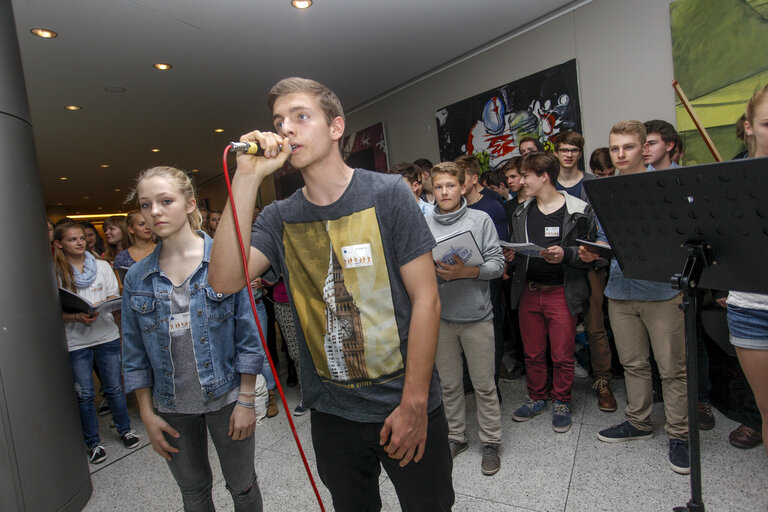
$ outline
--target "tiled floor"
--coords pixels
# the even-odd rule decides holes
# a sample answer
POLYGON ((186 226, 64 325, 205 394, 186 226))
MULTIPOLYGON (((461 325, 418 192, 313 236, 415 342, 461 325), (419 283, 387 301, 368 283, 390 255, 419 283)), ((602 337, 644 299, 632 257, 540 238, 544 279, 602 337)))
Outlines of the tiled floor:
MULTIPOLYGON (((597 512, 602 511, 663 512, 686 504, 690 496, 689 478, 670 471, 667 458, 667 437, 663 430, 663 404, 656 404, 653 415, 655 437, 651 440, 609 444, 597 441, 596 432, 602 428, 622 421, 621 404, 626 402, 623 380, 611 382, 621 409, 616 413, 605 413, 598 410, 588 379, 576 379, 572 406, 574 427, 565 434, 553 433, 549 414, 542 414, 526 423, 515 423, 510 413, 525 397, 525 385, 523 379, 510 383, 502 383, 504 428, 501 471, 490 478, 480 473, 480 454, 473 398, 467 400, 470 448, 454 460, 455 511, 513 512, 534 511, 597 512)), ((102 438, 110 456, 104 464, 91 466, 94 493, 85 510, 94 512, 113 511, 182 511, 179 491, 165 463, 149 446, 136 410, 131 409, 135 429, 142 437, 142 447, 132 452, 124 449, 109 425, 109 416, 100 418, 102 438)), ((731 448, 727 440, 728 432, 737 425, 717 412, 717 427, 702 433, 702 454, 704 501, 707 512, 768 511, 768 459, 762 447, 746 451, 731 448)), ((306 511, 319 510, 299 456, 282 406, 278 417, 263 420, 256 430, 255 463, 266 511, 306 511)), ((218 510, 234 510, 217 464, 215 452, 211 447, 211 459, 214 470, 214 497, 218 510)), ((313 452, 307 415, 295 419, 297 430, 314 473, 313 452)), ((387 478, 382 476, 381 491, 384 511, 400 511, 394 490, 387 478)), ((296 388, 286 389, 288 404, 292 407, 299 401, 296 388)), ((329 494, 317 480, 327 511, 333 510, 329 494)))

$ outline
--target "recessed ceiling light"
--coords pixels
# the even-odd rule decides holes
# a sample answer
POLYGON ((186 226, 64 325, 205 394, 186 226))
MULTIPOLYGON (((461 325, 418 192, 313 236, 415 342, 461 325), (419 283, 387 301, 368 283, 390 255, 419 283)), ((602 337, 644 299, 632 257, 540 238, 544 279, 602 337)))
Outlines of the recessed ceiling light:
POLYGON ((67 181, 68 179, 68 177, 60 177, 59 179, 62 181, 67 181))
POLYGON ((309 8, 312 4, 312 0, 292 0, 291 3, 292 6, 298 9, 305 9, 309 8))
POLYGON ((63 205, 63 203, 59 202, 56 204, 59 206, 63 205))
POLYGON ((160 150, 156 148, 154 148, 150 150, 152 151, 150 152, 159 152, 160 150))
POLYGON ((77 105, 68 105, 64 107, 67 110, 73 111, 77 111, 82 109, 82 107, 77 105))
POLYGON ((224 129, 222 128, 217 128, 213 130, 216 133, 220 133, 224 132, 224 129))
POLYGON ((35 28, 31 29, 31 33, 39 37, 48 39, 57 37, 57 33, 51 30, 43 28, 35 28))
POLYGON ((103 168, 107 168, 111 166, 108 164, 101 164, 100 167, 103 168))
POLYGON ((126 91, 126 87, 116 86, 109 86, 104 88, 106 92, 115 93, 121 93, 126 91))
POLYGON ((98 205, 97 210, 102 210, 103 209, 100 205, 99 207, 98 205))
POLYGON ((115 188, 114 191, 116 192, 118 192, 122 189, 118 188, 115 188))
POLYGON ((90 199, 90 197, 88 196, 83 196, 83 199, 90 199))
POLYGON ((156 63, 152 66, 156 69, 161 70, 168 70, 172 68, 172 65, 167 63, 156 63))
POLYGON ((191 171, 192 173, 196 173, 200 171, 197 169, 192 169, 191 171))

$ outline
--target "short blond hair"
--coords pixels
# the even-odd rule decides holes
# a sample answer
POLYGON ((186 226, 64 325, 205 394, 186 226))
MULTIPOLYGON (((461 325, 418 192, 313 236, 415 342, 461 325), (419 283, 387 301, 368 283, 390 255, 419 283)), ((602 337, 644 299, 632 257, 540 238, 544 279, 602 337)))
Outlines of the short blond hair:
POLYGON ((431 178, 434 178, 436 174, 447 174, 458 179, 460 185, 464 184, 466 175, 463 167, 457 163, 448 161, 450 162, 443 162, 436 165, 431 169, 430 174, 431 178))
POLYGON ((641 144, 645 144, 647 137, 646 129, 643 123, 637 120, 627 120, 625 121, 621 121, 615 124, 610 130, 609 134, 631 134, 637 136, 641 144))

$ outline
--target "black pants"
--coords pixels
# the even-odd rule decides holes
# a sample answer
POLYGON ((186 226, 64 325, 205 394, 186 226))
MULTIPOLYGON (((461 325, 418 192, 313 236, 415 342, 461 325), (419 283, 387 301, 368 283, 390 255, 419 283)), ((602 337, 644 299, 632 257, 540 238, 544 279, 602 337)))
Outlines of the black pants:
POLYGON ((379 435, 384 423, 360 423, 312 410, 311 415, 312 436, 319 474, 322 481, 331 493, 335 512, 374 512, 382 510, 379 488, 380 463, 384 467, 394 486, 399 498, 402 510, 406 512, 435 512, 450 511, 455 499, 452 483, 452 462, 448 441, 448 430, 444 410, 442 405, 429 414, 426 446, 422 459, 417 463, 411 462, 403 468, 399 467, 399 460, 391 459, 379 443, 379 435))

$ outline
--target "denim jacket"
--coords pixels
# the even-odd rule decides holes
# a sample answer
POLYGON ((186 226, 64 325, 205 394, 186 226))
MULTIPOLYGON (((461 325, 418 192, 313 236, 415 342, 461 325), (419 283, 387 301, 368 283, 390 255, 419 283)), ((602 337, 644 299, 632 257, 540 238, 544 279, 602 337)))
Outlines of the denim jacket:
MULTIPOLYGON (((264 355, 251 309, 248 286, 236 294, 217 294, 207 282, 208 268, 212 239, 202 232, 197 232, 205 239, 204 255, 201 263, 191 276, 189 282, 191 331, 198 374, 205 400, 221 397, 240 383, 240 374, 261 374, 264 355)), ((126 392, 151 387, 154 400, 170 408, 175 408, 174 365, 171 352, 169 327, 170 303, 173 284, 159 268, 160 242, 153 253, 132 266, 125 276, 122 307, 123 363, 126 392)))

